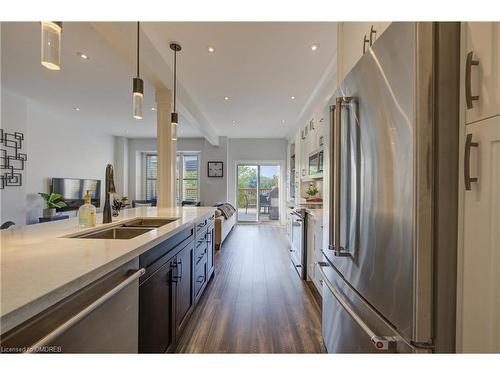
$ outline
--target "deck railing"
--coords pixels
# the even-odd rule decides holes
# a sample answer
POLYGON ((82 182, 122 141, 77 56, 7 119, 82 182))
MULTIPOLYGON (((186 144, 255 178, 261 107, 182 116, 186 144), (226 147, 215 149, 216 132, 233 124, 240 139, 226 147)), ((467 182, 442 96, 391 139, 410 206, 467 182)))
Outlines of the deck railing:
MULTIPOLYGON (((238 207, 243 208, 257 208, 257 188, 238 188, 238 207)), ((261 194, 269 193, 274 189, 268 188, 270 189, 259 189, 260 193, 261 194)))

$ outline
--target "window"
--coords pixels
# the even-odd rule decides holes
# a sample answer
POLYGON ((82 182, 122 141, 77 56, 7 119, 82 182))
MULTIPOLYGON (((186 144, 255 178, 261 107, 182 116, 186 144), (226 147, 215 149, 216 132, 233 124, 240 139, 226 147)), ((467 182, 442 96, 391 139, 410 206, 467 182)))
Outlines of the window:
POLYGON ((157 198, 157 154, 146 154, 145 157, 145 200, 156 200, 157 198))
POLYGON ((177 188, 176 195, 179 205, 183 201, 199 201, 199 155, 191 153, 178 153, 177 158, 177 171, 176 175, 177 177, 176 186, 177 188))
MULTIPOLYGON (((179 205, 184 201, 199 201, 199 155, 196 153, 178 153, 176 160, 176 200, 179 205)), ((146 153, 144 156, 144 193, 146 200, 157 199, 157 154, 146 153)))

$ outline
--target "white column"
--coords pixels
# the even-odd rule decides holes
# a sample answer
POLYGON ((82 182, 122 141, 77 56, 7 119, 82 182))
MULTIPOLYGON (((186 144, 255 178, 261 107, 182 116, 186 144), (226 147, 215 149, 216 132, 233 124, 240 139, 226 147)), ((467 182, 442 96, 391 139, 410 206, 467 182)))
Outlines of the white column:
POLYGON ((175 172, 176 150, 176 142, 171 140, 171 124, 170 120, 171 112, 171 105, 172 99, 170 90, 165 89, 161 91, 156 91, 157 125, 157 165, 158 169, 157 182, 157 203, 158 207, 173 207, 176 205, 175 198, 175 172))
POLYGON ((129 159, 128 142, 128 138, 124 137, 116 136, 114 142, 115 149, 114 152, 115 153, 114 158, 115 158, 114 165, 114 177, 116 189, 117 193, 123 196, 129 196, 128 192, 129 178, 129 159))

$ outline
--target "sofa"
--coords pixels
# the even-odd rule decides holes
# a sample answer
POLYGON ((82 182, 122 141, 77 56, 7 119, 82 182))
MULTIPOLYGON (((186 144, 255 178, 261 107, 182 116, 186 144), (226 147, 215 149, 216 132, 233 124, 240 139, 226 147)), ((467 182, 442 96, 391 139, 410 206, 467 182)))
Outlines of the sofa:
POLYGON ((228 203, 217 204, 216 216, 215 221, 215 249, 219 251, 223 242, 229 234, 236 223, 237 217, 234 207, 228 203))

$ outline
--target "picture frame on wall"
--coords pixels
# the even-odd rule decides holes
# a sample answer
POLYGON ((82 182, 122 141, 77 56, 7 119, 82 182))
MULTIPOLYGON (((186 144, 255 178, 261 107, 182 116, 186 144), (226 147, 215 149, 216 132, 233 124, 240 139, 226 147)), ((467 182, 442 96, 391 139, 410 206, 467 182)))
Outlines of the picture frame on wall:
POLYGON ((208 177, 215 177, 222 178, 224 175, 223 161, 208 161, 208 177))

